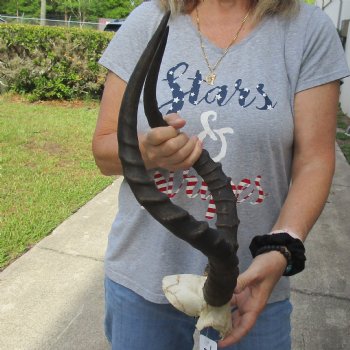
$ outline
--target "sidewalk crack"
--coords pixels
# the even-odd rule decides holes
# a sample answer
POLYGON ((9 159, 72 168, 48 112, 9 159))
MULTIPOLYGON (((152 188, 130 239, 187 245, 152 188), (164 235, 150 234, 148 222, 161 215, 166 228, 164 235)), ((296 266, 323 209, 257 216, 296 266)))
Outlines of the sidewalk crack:
POLYGON ((348 297, 338 295, 334 294, 327 294, 316 292, 309 291, 304 289, 292 288, 291 287, 291 291, 297 293, 311 296, 320 297, 332 298, 337 300, 346 301, 350 302, 350 298, 348 297))
POLYGON ((350 188, 350 185, 347 185, 334 183, 331 185, 334 186, 339 187, 350 188))
POLYGON ((95 261, 102 262, 103 264, 104 260, 102 259, 101 259, 85 255, 81 254, 73 254, 58 250, 57 250, 50 248, 41 246, 37 246, 38 249, 49 251, 62 255, 74 257, 82 258, 95 261))

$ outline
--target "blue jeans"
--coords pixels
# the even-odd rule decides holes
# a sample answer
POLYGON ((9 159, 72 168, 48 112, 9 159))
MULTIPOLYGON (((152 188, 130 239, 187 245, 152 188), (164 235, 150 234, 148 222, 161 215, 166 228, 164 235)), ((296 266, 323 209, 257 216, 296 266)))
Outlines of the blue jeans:
MULTIPOLYGON (((156 304, 148 301, 132 291, 106 278, 105 283, 105 303, 106 307, 105 330, 107 338, 112 345, 112 350, 192 350, 194 345, 193 334, 195 330, 196 319, 180 312, 170 305, 166 304, 156 304)), ((254 327, 245 338, 237 344, 224 348, 228 350, 291 350, 290 325, 290 318, 292 307, 289 300, 279 302, 267 305, 254 327)), ((218 339, 215 330, 204 330, 203 334, 214 340, 218 339)))

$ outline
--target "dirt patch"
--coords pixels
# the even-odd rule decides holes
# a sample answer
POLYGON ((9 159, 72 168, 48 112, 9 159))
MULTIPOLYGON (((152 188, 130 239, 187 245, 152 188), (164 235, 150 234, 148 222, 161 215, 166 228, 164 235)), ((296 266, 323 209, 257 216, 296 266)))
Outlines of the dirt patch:
POLYGON ((52 101, 43 101, 33 102, 33 104, 38 105, 47 105, 59 107, 72 108, 94 108, 98 107, 99 103, 96 101, 83 101, 79 100, 69 101, 61 101, 56 100, 52 101))
POLYGON ((46 142, 43 146, 43 148, 41 148, 49 154, 52 155, 56 155, 64 153, 64 150, 61 145, 53 142, 46 142))
POLYGON ((64 149, 60 144, 53 142, 48 141, 43 144, 41 144, 35 140, 32 139, 25 144, 25 146, 28 150, 38 152, 44 152, 50 155, 57 155, 64 154, 65 150, 64 149))
POLYGON ((64 101, 57 100, 47 101, 43 101, 29 102, 25 97, 18 95, 7 95, 6 98, 9 101, 16 103, 26 103, 32 105, 38 105, 51 106, 69 108, 97 108, 99 105, 99 101, 84 101, 80 100, 64 101))

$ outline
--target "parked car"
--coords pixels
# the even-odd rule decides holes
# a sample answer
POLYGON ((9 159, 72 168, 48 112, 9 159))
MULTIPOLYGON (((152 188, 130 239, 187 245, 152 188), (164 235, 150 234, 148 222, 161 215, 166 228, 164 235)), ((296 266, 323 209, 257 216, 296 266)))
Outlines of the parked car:
POLYGON ((111 31, 115 32, 118 31, 122 24, 123 24, 124 20, 121 20, 117 19, 119 20, 114 20, 110 22, 105 26, 104 31, 111 31))

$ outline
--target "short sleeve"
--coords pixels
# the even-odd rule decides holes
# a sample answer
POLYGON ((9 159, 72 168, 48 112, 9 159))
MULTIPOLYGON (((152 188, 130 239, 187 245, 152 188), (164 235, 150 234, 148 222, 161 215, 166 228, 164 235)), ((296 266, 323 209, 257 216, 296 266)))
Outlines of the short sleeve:
POLYGON ((162 17, 162 13, 154 1, 151 1, 143 3, 139 6, 131 13, 118 31, 114 36, 101 57, 99 61, 100 64, 116 74, 122 79, 127 82, 139 58, 160 21, 162 17))
POLYGON ((304 43, 299 74, 295 92, 299 92, 310 88, 343 78, 349 75, 349 69, 346 60, 344 51, 337 32, 331 20, 318 6, 313 12, 306 27, 306 31, 304 35, 304 43))

